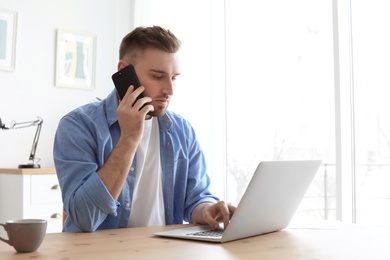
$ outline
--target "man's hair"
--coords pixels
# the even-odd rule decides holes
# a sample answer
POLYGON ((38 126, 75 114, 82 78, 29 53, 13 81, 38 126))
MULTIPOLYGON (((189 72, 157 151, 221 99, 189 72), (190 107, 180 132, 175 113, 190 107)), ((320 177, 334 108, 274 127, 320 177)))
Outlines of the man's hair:
POLYGON ((119 60, 125 60, 131 64, 135 64, 139 55, 142 55, 145 50, 149 48, 156 48, 160 50, 164 51, 168 53, 176 53, 180 49, 181 43, 179 39, 171 32, 168 30, 158 26, 153 26, 149 27, 138 27, 126 35, 122 40, 119 51, 119 60))

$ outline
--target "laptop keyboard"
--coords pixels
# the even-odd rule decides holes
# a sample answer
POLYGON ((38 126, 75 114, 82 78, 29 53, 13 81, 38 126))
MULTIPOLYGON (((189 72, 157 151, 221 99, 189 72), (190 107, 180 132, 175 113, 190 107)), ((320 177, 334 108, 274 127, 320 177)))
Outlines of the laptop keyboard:
POLYGON ((215 229, 217 230, 213 230, 199 231, 195 232, 186 234, 188 236, 195 236, 212 237, 222 237, 224 230, 225 229, 215 229))

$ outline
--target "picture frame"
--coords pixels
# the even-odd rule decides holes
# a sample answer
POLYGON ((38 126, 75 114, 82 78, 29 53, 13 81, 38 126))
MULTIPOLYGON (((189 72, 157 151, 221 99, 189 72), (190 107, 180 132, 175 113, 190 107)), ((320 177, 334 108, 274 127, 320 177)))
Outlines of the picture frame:
POLYGON ((94 89, 95 87, 96 48, 96 35, 92 34, 63 29, 58 29, 57 32, 56 61, 56 68, 55 85, 59 87, 63 87, 87 89, 94 89))
POLYGON ((3 9, 0 8, 0 70, 9 71, 15 71, 15 59, 16 45, 17 23, 17 12, 15 11, 3 9))

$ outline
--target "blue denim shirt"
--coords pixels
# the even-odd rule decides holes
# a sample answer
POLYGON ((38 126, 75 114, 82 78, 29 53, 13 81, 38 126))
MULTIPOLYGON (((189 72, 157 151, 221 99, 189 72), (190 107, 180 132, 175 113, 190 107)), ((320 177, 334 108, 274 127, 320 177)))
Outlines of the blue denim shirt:
MULTIPOLYGON (((103 166, 120 137, 120 129, 116 111, 118 102, 115 89, 105 100, 88 104, 78 108, 67 114, 61 119, 55 136, 54 147, 54 161, 61 189, 65 212, 68 216, 65 222, 63 231, 75 232, 80 231, 93 231, 101 229, 123 228, 127 227, 131 211, 131 207, 136 168, 135 158, 121 193, 117 201, 113 199, 96 172, 103 166)), ((161 162, 163 174, 163 190, 166 224, 174 224, 183 223, 183 221, 192 222, 191 215, 194 208, 202 202, 217 202, 218 198, 212 195, 209 189, 210 183, 204 155, 200 147, 194 131, 190 124, 182 117, 168 110, 165 115, 158 119, 160 135, 161 162)))

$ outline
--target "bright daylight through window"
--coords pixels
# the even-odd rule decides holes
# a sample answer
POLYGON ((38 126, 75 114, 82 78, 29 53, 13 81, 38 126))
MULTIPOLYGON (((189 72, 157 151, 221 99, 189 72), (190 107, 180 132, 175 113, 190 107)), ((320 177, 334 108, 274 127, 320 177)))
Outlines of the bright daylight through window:
POLYGON ((259 162, 265 160, 321 159, 323 163, 296 215, 299 219, 331 220, 340 219, 344 221, 389 226, 390 208, 390 144, 389 103, 390 39, 389 32, 390 16, 390 2, 377 0, 367 1, 280 0, 268 1, 199 0, 195 1, 167 0, 144 0, 135 2, 138 12, 134 14, 134 25, 157 24, 170 28, 183 42, 181 65, 182 71, 171 109, 185 116, 195 128, 209 164, 209 172, 218 195, 236 204, 240 199, 250 178, 259 162))
POLYGON ((302 204, 300 209, 301 217, 309 215, 317 219, 335 219, 335 173, 334 169, 335 159, 333 63, 332 22, 332 7, 330 1, 227 1, 226 5, 227 105, 227 127, 228 201, 238 201, 259 161, 267 160, 322 159, 323 165, 318 172, 316 178, 302 204), (237 19, 237 14, 246 14, 238 19, 237 19))

